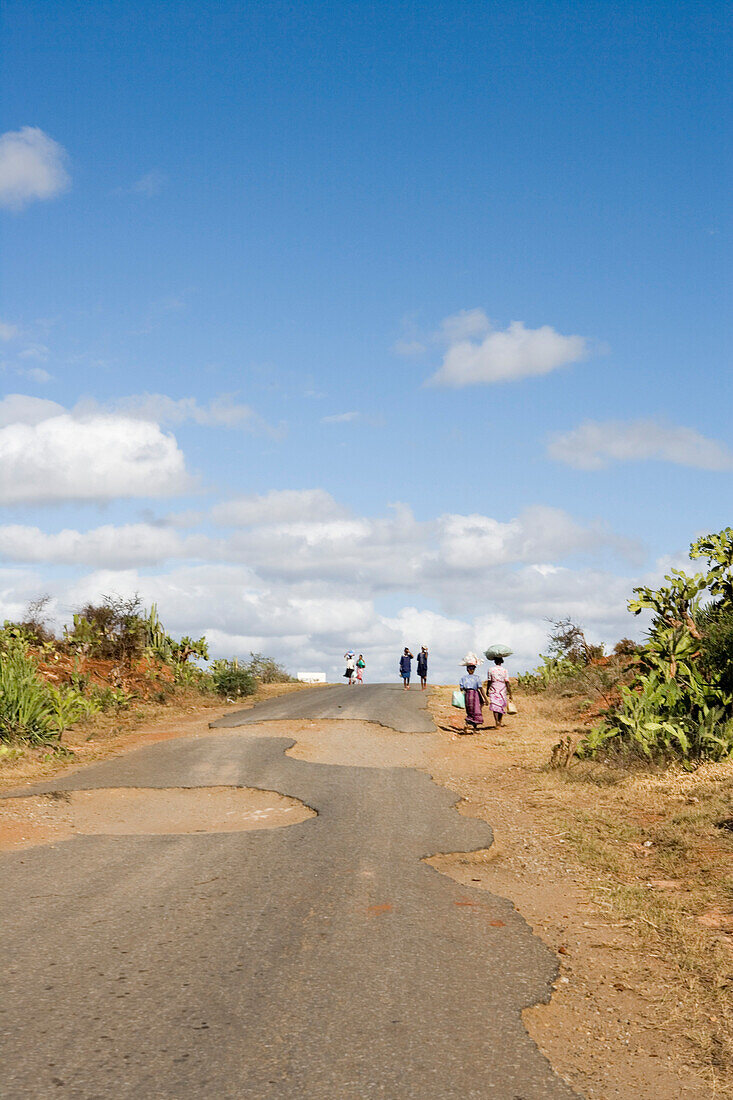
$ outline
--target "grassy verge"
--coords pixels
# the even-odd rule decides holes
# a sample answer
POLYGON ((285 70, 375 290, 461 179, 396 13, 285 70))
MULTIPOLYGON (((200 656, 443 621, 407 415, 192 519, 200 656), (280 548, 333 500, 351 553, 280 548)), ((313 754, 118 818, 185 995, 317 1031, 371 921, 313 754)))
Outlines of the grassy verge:
POLYGON ((163 702, 151 699, 135 701, 133 705, 116 713, 97 713, 75 724, 65 732, 60 745, 36 745, 20 742, 0 746, 0 790, 49 777, 107 757, 119 754, 138 744, 164 737, 182 735, 198 725, 205 728, 208 721, 223 713, 249 708, 258 702, 292 691, 307 690, 309 685, 297 683, 260 684, 255 693, 233 703, 193 687, 176 687, 163 702))

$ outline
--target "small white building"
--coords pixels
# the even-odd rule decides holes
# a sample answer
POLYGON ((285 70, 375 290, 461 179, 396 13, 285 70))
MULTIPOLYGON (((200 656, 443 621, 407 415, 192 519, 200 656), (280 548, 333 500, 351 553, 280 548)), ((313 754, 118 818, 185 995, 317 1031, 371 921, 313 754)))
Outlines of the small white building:
POLYGON ((311 672, 299 671, 297 674, 297 681, 311 684, 326 683, 326 674, 323 672, 311 672))

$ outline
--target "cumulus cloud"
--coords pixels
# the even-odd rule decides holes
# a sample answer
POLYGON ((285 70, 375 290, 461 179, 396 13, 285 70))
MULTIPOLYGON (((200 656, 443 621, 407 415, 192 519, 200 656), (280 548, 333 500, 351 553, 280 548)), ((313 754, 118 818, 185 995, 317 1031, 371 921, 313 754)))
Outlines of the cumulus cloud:
POLYGON ((53 401, 20 394, 11 394, 0 400, 0 428, 13 424, 35 425, 46 419, 66 414, 67 410, 60 404, 53 401))
POLYGON ((733 452, 723 443, 706 437, 693 429, 649 419, 645 420, 597 422, 589 420, 569 432, 555 434, 549 441, 548 454, 553 459, 579 469, 596 470, 604 468, 614 462, 657 460, 712 471, 728 471, 733 469, 733 452))
POLYGON ((184 457, 173 437, 163 433, 157 425, 119 416, 98 416, 83 420, 64 413, 30 423, 14 422, 0 429, 0 503, 51 502, 61 500, 107 500, 119 497, 161 497, 183 492, 192 485, 185 469, 184 457))
MULTIPOLYGON (((371 679, 394 678, 396 657, 405 644, 430 646, 432 678, 448 680, 456 676, 458 661, 467 648, 480 649, 501 640, 514 648, 513 671, 534 663, 545 640, 548 616, 574 615, 589 629, 591 640, 610 640, 630 631, 624 605, 634 582, 596 567, 598 555, 626 551, 623 543, 601 525, 582 523, 560 510, 536 506, 507 521, 484 515, 448 513, 420 521, 402 504, 377 517, 355 515, 321 488, 273 491, 218 503, 208 514, 188 513, 179 524, 144 522, 51 532, 20 524, 0 525, 0 579, 4 562, 76 568, 72 581, 53 573, 23 598, 49 590, 63 608, 72 609, 102 593, 139 594, 145 603, 156 602, 167 627, 175 633, 206 633, 215 656, 267 651, 292 669, 321 669, 336 680, 347 645, 365 652, 371 679)), ((0 588, 0 619, 18 595, 0 588)), ((24 427, 36 431, 69 417, 63 413, 24 427)), ((22 412, 31 420, 44 410, 29 405, 22 412)), ((143 421, 127 421, 141 429, 158 428, 143 421)), ((76 429, 95 421, 73 420, 76 429)))
POLYGON ((430 385, 450 387, 497 383, 546 374, 558 368, 585 359, 589 353, 589 345, 585 338, 576 335, 564 336, 548 325, 535 329, 527 328, 522 322, 513 321, 506 330, 492 330, 488 319, 481 309, 462 312, 446 319, 441 326, 442 335, 448 344, 441 367, 429 380, 430 385))
POLYGON ((329 493, 321 489, 302 490, 273 490, 263 495, 240 496, 218 504, 211 510, 211 517, 215 523, 225 526, 246 527, 257 525, 275 525, 283 523, 318 522, 344 516, 346 512, 329 493))
POLYGON ((354 585, 378 598, 413 592, 416 599, 429 592, 432 598, 458 608, 474 600, 478 584, 492 591, 491 572, 528 563, 551 569, 544 563, 609 552, 627 560, 638 559, 638 547, 595 523, 581 524, 561 510, 539 507, 528 509, 512 520, 502 522, 490 516, 447 514, 419 522, 407 506, 393 506, 386 515, 374 517, 355 516, 322 490, 272 492, 262 497, 241 498, 216 505, 209 516, 217 524, 234 529, 212 542, 207 553, 221 559, 248 564, 266 583, 280 585, 322 584, 348 590, 354 585))
POLYGON ((70 178, 66 168, 67 154, 63 147, 38 128, 26 126, 17 131, 8 131, 0 136, 0 205, 13 210, 20 210, 32 201, 49 199, 70 187, 70 178))
POLYGON ((11 562, 63 564, 116 569, 160 564, 171 558, 193 557, 201 553, 207 541, 194 538, 183 539, 177 532, 168 528, 146 524, 113 525, 109 524, 86 532, 66 528, 58 533, 47 533, 36 527, 19 525, 0 526, 0 560, 11 562))
POLYGON ((348 645, 366 654, 369 679, 396 679, 396 661, 403 646, 428 644, 431 654, 431 679, 449 681, 458 677, 460 657, 467 649, 482 650, 491 642, 502 641, 512 647, 511 672, 536 664, 548 632, 547 616, 573 615, 587 628, 590 640, 612 642, 640 625, 626 612, 626 601, 634 580, 599 571, 563 569, 544 575, 533 566, 491 573, 486 584, 474 589, 459 611, 422 609, 409 602, 396 611, 385 612, 369 590, 357 593, 322 582, 293 583, 268 581, 247 565, 203 565, 179 565, 153 576, 136 569, 95 571, 65 586, 58 599, 65 607, 76 607, 104 592, 128 595, 138 592, 145 603, 156 602, 165 625, 175 633, 206 633, 214 655, 247 655, 251 650, 268 652, 294 670, 300 668, 323 669, 332 680, 341 676, 342 655, 348 645))

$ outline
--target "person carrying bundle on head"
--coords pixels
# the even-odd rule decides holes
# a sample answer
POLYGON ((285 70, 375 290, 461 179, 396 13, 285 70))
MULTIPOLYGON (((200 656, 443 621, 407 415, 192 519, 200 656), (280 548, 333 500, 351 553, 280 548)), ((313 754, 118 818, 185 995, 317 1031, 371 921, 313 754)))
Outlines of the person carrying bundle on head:
POLYGON ((481 662, 474 653, 468 653, 462 662, 466 668, 466 673, 461 679, 459 685, 464 694, 466 715, 463 733, 468 734, 475 733, 483 724, 482 704, 486 704, 486 698, 479 678, 476 674, 476 669, 481 662))

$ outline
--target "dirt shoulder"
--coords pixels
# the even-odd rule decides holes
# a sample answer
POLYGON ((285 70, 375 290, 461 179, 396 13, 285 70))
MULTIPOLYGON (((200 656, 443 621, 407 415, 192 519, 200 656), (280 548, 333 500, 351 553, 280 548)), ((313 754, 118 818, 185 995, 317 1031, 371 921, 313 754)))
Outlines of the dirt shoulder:
POLYGON ((561 957, 561 970, 551 1004, 530 1009, 524 1017, 531 1034, 559 1073, 587 1097, 620 1100, 681 1098, 699 1100, 733 1095, 733 1015, 730 996, 733 979, 733 833, 715 824, 732 816, 733 765, 708 765, 690 773, 641 771, 631 774, 585 765, 565 772, 547 769, 551 748, 576 722, 571 703, 538 696, 517 696, 518 712, 501 731, 490 730, 473 737, 456 737, 450 729, 461 721, 450 706, 450 689, 434 689, 430 703, 444 743, 432 762, 434 778, 463 797, 462 811, 489 821, 497 840, 487 857, 439 856, 431 863, 460 881, 509 897, 535 930, 561 957))

